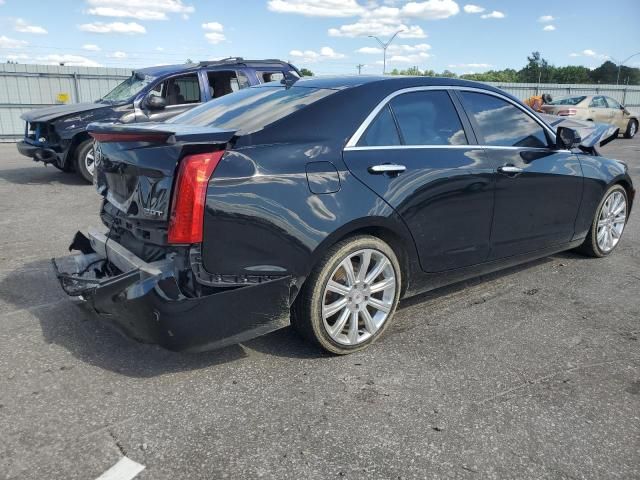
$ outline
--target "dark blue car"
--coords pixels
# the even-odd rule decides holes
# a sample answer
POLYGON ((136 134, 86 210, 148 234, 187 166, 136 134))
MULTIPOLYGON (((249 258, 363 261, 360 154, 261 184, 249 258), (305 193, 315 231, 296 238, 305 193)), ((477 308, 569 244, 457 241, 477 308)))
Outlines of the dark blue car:
POLYGON ((86 130, 88 124, 95 121, 127 123, 155 121, 161 122, 210 100, 251 86, 292 77, 299 78, 299 72, 292 64, 278 60, 245 60, 241 58, 229 58, 225 60, 190 64, 159 66, 134 71, 131 76, 97 102, 54 106, 26 112, 22 117, 26 122, 24 140, 18 143, 20 153, 41 162, 51 164, 64 171, 75 171, 88 181, 92 181, 94 166, 93 142, 86 130))

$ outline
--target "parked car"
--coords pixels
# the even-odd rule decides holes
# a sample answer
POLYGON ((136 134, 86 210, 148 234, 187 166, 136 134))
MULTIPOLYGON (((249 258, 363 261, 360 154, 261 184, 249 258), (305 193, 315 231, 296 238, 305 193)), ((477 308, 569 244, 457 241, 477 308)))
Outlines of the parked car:
POLYGON ((291 76, 298 77, 300 72, 293 65, 279 60, 245 60, 241 58, 229 58, 219 61, 212 61, 188 64, 152 67, 134 71, 131 76, 97 102, 53 106, 27 112, 21 116, 26 122, 24 139, 18 143, 18 149, 23 155, 46 164, 51 164, 64 171, 75 171, 91 183, 94 167, 93 142, 87 131, 87 125, 94 121, 128 123, 137 122, 162 122, 210 100, 250 86, 281 79, 291 76))
POLYGON ((209 102, 163 124, 132 125, 92 124, 88 129, 96 141, 96 185, 104 199, 100 216, 109 233, 90 228, 88 237, 78 232, 69 249, 80 253, 54 260, 63 290, 84 302, 129 336, 176 350, 204 350, 249 339, 292 323, 308 339, 332 353, 345 354, 360 350, 378 338, 391 322, 398 299, 572 248, 597 257, 609 256, 619 243, 636 193, 625 164, 596 155, 594 138, 582 151, 576 130, 560 127, 556 131, 516 99, 491 86, 448 78, 355 76, 298 80, 294 85, 264 84, 209 102))
POLYGON ((632 113, 618 102, 610 97, 601 95, 580 95, 578 96, 572 96, 551 101, 541 107, 543 113, 564 116, 568 116, 583 120, 612 124, 618 127, 626 138, 633 138, 638 131, 639 119, 638 115, 632 113))

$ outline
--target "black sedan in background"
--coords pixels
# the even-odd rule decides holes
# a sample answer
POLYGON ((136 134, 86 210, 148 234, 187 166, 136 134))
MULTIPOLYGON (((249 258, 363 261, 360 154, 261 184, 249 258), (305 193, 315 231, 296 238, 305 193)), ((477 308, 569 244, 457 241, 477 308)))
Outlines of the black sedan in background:
POLYGON ((70 248, 81 253, 54 260, 61 284, 68 294, 79 298, 129 336, 176 350, 203 350, 251 338, 291 324, 306 337, 330 352, 344 355, 365 348, 387 329, 400 298, 575 247, 589 256, 605 257, 615 249, 625 228, 635 191, 625 165, 582 148, 576 131, 562 127, 555 131, 526 106, 499 90, 482 84, 441 78, 357 77, 302 79, 293 84, 272 83, 247 89, 207 103, 164 124, 124 125, 92 124, 89 129, 95 141, 97 190, 105 198, 100 214, 107 231, 90 230, 88 237, 78 232, 70 248))

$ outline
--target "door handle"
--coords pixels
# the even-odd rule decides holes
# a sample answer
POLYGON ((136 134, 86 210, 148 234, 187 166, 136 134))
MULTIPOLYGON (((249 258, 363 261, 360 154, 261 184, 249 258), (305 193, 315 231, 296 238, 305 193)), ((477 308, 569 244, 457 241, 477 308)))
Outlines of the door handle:
POLYGON ((523 172, 523 169, 512 165, 503 165, 505 166, 501 166, 496 170, 500 173, 511 175, 513 175, 518 174, 523 172))
POLYGON ((370 166, 368 169, 369 172, 375 174, 380 174, 384 173, 391 174, 398 174, 406 171, 406 166, 397 164, 383 164, 379 165, 370 166))

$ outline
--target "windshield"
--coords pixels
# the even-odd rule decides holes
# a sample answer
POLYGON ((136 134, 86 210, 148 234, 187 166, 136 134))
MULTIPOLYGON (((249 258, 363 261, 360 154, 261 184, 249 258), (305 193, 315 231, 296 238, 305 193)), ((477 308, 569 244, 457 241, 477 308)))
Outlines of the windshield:
POLYGON ((548 104, 550 105, 576 105, 583 101, 586 97, 587 96, 573 96, 575 97, 570 97, 558 99, 553 101, 548 104))
POLYGON ((264 86, 246 89, 215 99, 169 120, 168 123, 177 123, 201 126, 209 126, 227 130, 234 130, 240 133, 249 133, 254 132, 303 108, 334 93, 334 90, 296 87, 286 88, 279 86, 268 87, 264 86))
POLYGON ((128 100, 137 94, 146 86, 153 81, 155 77, 153 77, 146 75, 143 76, 139 74, 134 73, 131 77, 121 83, 101 99, 105 101, 114 102, 124 101, 128 100))

